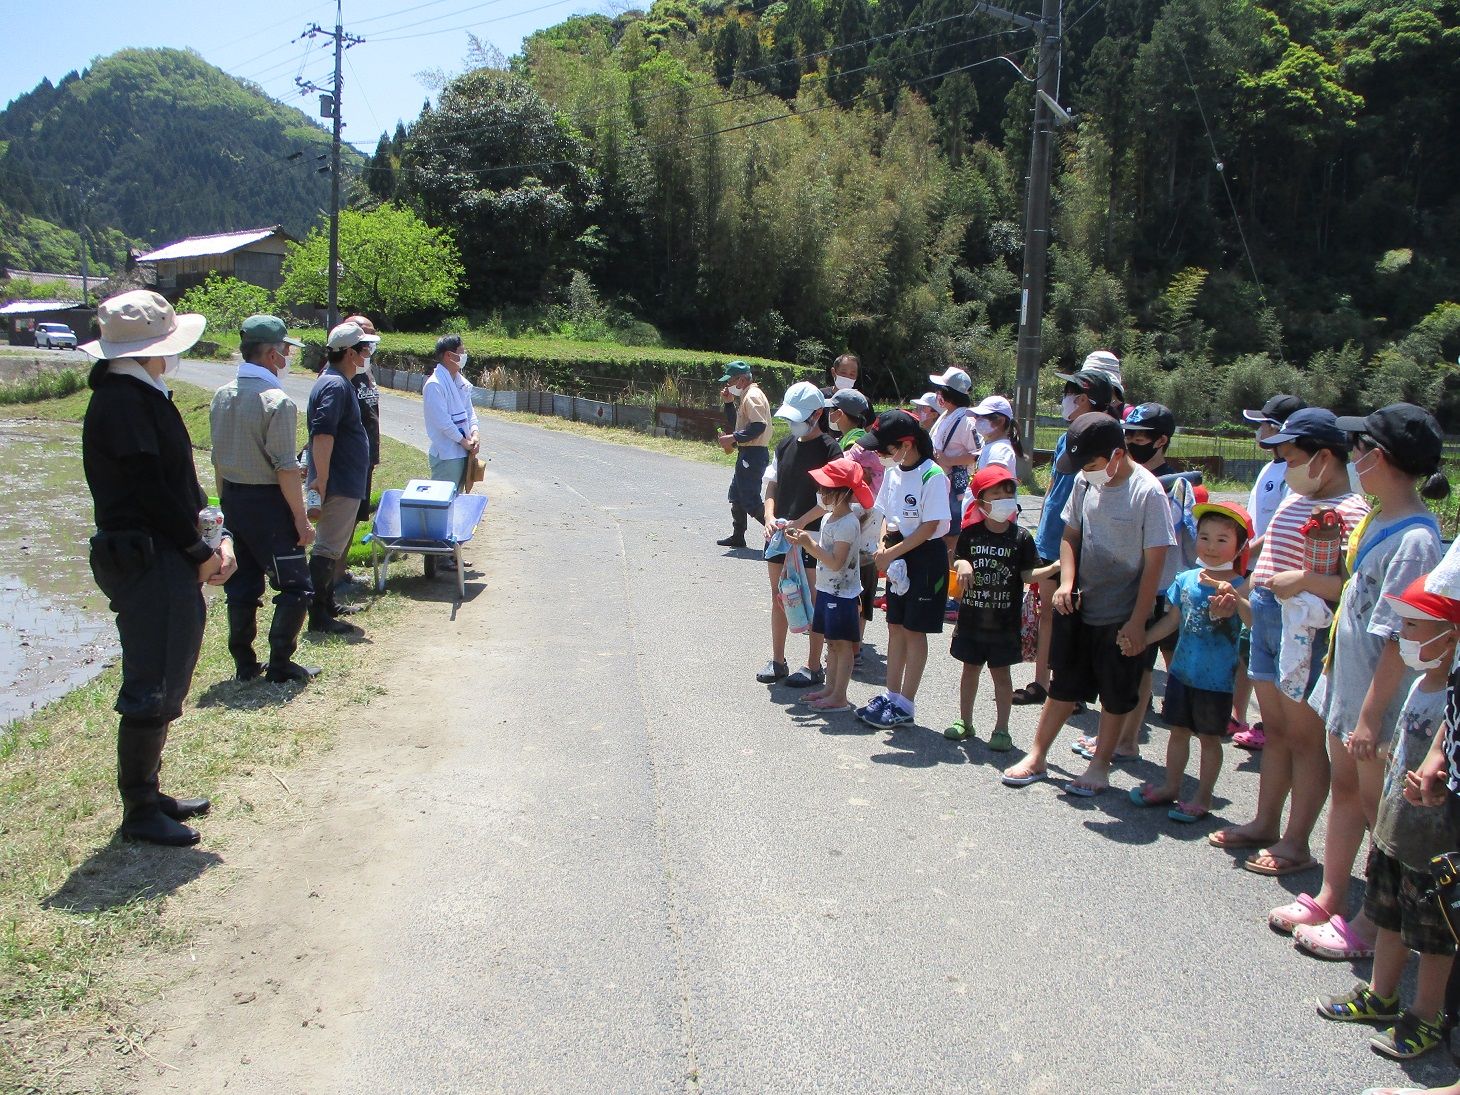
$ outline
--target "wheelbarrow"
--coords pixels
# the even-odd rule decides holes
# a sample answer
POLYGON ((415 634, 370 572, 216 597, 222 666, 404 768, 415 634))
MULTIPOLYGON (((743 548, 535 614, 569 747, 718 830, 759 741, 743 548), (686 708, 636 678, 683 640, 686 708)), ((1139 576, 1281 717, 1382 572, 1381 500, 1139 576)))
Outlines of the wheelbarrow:
POLYGON ((450 503, 446 536, 438 539, 403 537, 400 504, 403 491, 398 488, 384 491, 373 518, 371 530, 363 540, 371 544, 375 591, 384 592, 392 558, 415 554, 424 556, 427 577, 434 575, 436 559, 450 556, 455 562, 459 598, 465 599, 464 564, 462 558, 463 545, 470 541, 488 503, 485 494, 457 494, 450 503))

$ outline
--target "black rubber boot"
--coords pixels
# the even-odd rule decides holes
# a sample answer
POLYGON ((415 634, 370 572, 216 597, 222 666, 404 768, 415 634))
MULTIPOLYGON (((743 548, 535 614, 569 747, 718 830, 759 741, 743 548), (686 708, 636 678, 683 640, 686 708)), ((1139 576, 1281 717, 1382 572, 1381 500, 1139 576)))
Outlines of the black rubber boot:
POLYGON ((177 799, 165 794, 158 793, 158 805, 164 814, 176 821, 184 821, 192 817, 207 815, 212 807, 208 798, 193 798, 177 799))
POLYGON ((728 537, 716 541, 717 546, 732 548, 742 548, 747 546, 745 534, 748 525, 747 512, 739 503, 731 503, 732 523, 732 534, 728 537))
MULTIPOLYGON (((158 787, 160 761, 167 734, 167 724, 156 720, 146 720, 123 717, 118 729, 118 785, 123 805, 123 819, 119 832, 124 839, 170 846, 189 846, 197 843, 201 837, 196 830, 179 822, 165 812, 158 787)), ((173 799, 173 806, 182 805, 173 799)))
POLYGON ((292 659, 298 645, 298 639, 309 608, 308 603, 292 599, 277 601, 268 636, 270 651, 269 661, 264 678, 271 683, 301 682, 306 683, 320 673, 319 667, 308 667, 295 663, 292 659))
POLYGON ((259 606, 257 601, 227 601, 228 636, 228 646, 236 667, 236 680, 249 681, 259 676, 263 670, 254 651, 253 644, 257 634, 257 614, 259 606))
POLYGON ((310 558, 309 568, 311 581, 315 594, 307 610, 309 632, 332 634, 352 634, 355 629, 336 618, 329 610, 329 593, 335 560, 316 554, 310 558))

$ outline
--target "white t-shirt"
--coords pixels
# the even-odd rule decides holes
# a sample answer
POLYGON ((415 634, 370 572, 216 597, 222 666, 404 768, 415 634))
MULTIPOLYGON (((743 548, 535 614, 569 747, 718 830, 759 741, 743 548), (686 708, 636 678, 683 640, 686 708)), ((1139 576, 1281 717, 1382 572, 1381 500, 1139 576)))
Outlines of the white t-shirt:
POLYGON ((911 536, 924 522, 938 522, 933 534, 934 538, 945 536, 951 526, 948 482, 945 473, 931 460, 925 460, 909 470, 896 465, 887 469, 877 497, 876 507, 882 511, 889 528, 894 528, 904 537, 911 536))
POLYGON ((818 544, 823 550, 834 554, 836 543, 849 543, 850 547, 843 568, 836 570, 818 560, 815 580, 816 590, 841 598, 851 598, 860 596, 862 589, 858 546, 861 535, 861 520, 857 514, 849 513, 841 518, 824 520, 818 535, 818 544))
POLYGON ((974 425, 975 419, 968 408, 959 407, 941 415, 935 422, 930 431, 936 453, 945 457, 957 457, 966 456, 977 451, 980 441, 974 425))
POLYGON ((1002 466, 1011 472, 1017 474, 1017 459, 1014 447, 1011 441, 1005 437, 985 443, 979 454, 977 469, 982 470, 990 464, 1002 466))
POLYGON ((1288 488, 1284 478, 1287 463, 1271 460, 1261 471, 1250 493, 1247 507, 1253 523, 1255 537, 1264 535, 1279 505, 1287 496, 1288 488))

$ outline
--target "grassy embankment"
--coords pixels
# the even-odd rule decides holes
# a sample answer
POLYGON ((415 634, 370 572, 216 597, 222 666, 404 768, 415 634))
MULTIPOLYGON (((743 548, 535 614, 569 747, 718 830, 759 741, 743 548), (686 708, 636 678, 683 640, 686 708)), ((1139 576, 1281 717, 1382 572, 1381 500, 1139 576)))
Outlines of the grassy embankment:
MULTIPOLYGON (((49 1090, 65 1045, 75 1053, 74 1039, 107 1038, 127 1053, 147 1038, 136 1006, 157 987, 123 983, 113 972, 119 960, 144 949, 175 947, 184 941, 162 913, 168 893, 208 867, 209 851, 151 849, 117 843, 112 836, 119 817, 115 786, 115 696, 119 675, 115 666, 0 736, 0 1091, 49 1090)), ((252 805, 228 794, 229 780, 284 768, 328 743, 339 721, 379 692, 370 644, 352 645, 340 639, 305 643, 303 657, 325 671, 306 691, 294 686, 233 682, 221 597, 210 595, 208 626, 193 689, 182 718, 174 724, 165 766, 169 788, 216 795, 215 817, 204 822, 205 849, 216 849, 229 821, 252 812, 252 805)), ((193 437, 200 474, 210 483, 208 391, 179 383, 174 394, 193 437)), ((57 400, 7 406, 0 416, 79 422, 90 394, 83 391, 57 400)), ((382 479, 391 483, 426 474, 424 454, 386 438, 382 479)), ((390 627, 404 608, 389 595, 359 619, 370 632, 390 627)))

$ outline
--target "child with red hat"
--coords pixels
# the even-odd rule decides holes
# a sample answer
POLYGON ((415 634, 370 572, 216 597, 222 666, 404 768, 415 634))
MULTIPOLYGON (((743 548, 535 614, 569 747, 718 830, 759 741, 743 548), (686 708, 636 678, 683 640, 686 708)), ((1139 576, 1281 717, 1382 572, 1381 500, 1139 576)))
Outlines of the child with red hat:
POLYGON ((1141 806, 1169 805, 1168 818, 1190 824, 1208 816, 1222 763, 1222 746, 1231 712, 1241 624, 1251 622, 1244 577, 1247 547, 1253 536, 1252 521, 1245 508, 1237 503, 1208 501, 1194 506, 1198 567, 1180 572, 1166 589, 1167 612, 1148 630, 1146 643, 1153 645, 1180 629, 1169 671, 1164 712, 1169 729, 1165 780, 1159 785, 1147 783, 1130 791, 1131 800, 1141 806), (1200 744, 1198 788, 1194 798, 1179 799, 1194 733, 1200 744))
POLYGON ((1023 589, 1058 567, 1038 568, 1039 558, 1032 535, 1017 524, 1016 476, 1004 466, 991 463, 973 477, 970 493, 978 516, 960 531, 954 552, 954 570, 962 585, 950 653, 963 664, 960 686, 960 715, 944 733, 947 739, 960 740, 977 737, 972 721, 972 707, 977 695, 981 668, 987 665, 994 687, 997 720, 989 739, 990 750, 1007 751, 1013 746, 1008 729, 1013 691, 1009 667, 1022 661, 1020 622, 1023 589))
POLYGON ((824 687, 803 697, 817 711, 836 712, 852 710, 846 692, 861 634, 860 603, 861 589, 859 541, 861 537, 861 518, 851 509, 854 501, 865 511, 873 508, 874 496, 864 481, 862 466, 849 457, 841 457, 809 472, 818 487, 818 503, 826 513, 818 535, 802 529, 787 529, 786 537, 816 559, 815 598, 811 632, 824 638, 828 650, 824 687))
POLYGON ((1460 602, 1427 591, 1421 575, 1401 593, 1383 595, 1401 621, 1398 649, 1405 666, 1422 674, 1410 688, 1399 715, 1374 827, 1365 875, 1364 914, 1377 927, 1371 982, 1320 1002, 1317 1013, 1324 1018, 1340 1022, 1394 1023, 1369 1041, 1375 1051, 1394 1059, 1412 1059, 1442 1043, 1445 989, 1455 955, 1455 941, 1438 903, 1428 895, 1436 888, 1430 860, 1454 848, 1445 812, 1408 802, 1405 793, 1408 772, 1422 763, 1444 721, 1448 674, 1456 653, 1460 602), (1412 949, 1419 955, 1417 990, 1408 1010, 1400 1010, 1399 986, 1412 949))

